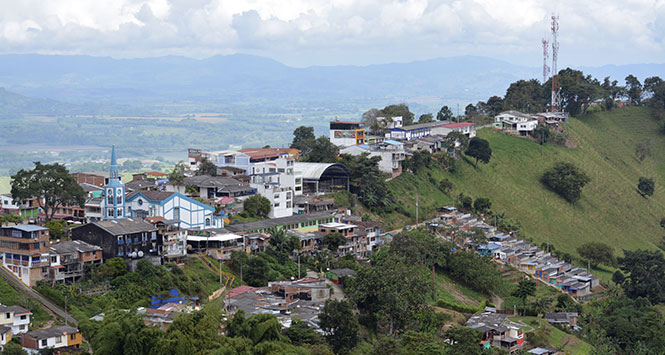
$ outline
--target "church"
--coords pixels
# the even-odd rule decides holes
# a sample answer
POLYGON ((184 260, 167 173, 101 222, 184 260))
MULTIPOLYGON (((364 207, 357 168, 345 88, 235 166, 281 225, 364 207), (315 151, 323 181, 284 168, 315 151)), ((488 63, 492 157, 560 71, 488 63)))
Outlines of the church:
POLYGON ((129 218, 144 219, 148 217, 161 217, 167 220, 174 220, 179 222, 180 228, 185 229, 216 229, 223 228, 223 219, 219 216, 215 216, 215 208, 176 192, 152 191, 136 191, 126 195, 124 184, 120 180, 116 156, 115 145, 112 148, 109 178, 104 187, 101 209, 104 220, 111 220, 123 218, 129 218))

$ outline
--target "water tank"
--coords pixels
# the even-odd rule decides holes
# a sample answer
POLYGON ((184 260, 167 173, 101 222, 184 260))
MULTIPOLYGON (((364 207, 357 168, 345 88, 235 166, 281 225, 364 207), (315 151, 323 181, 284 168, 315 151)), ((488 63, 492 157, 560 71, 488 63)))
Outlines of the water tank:
POLYGON ((144 256, 144 255, 143 251, 138 251, 138 257, 140 258, 144 256))

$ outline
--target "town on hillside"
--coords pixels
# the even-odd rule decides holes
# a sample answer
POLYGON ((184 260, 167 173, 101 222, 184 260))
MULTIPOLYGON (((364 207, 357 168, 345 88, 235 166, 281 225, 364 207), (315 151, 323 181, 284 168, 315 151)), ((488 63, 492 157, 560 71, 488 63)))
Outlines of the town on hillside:
MULTIPOLYGON (((367 131, 363 122, 330 121, 329 137, 318 138, 333 148, 333 159, 311 159, 320 149, 310 127, 298 128, 291 148, 249 148, 212 151, 190 148, 185 159, 170 172, 151 171, 133 174, 131 181, 123 181, 117 164, 123 148, 112 146, 109 171, 64 173, 56 166, 37 165, 34 170, 18 172, 12 183, 12 193, 1 196, 3 224, 0 228, 1 278, 29 297, 38 290, 37 301, 59 320, 39 324, 31 320, 32 311, 19 305, 1 305, 2 345, 15 338, 23 349, 31 353, 53 348, 58 353, 78 353, 92 346, 75 325, 85 323, 84 336, 91 322, 104 323, 108 309, 85 319, 74 298, 90 299, 124 286, 113 277, 146 272, 153 267, 188 270, 194 262, 212 277, 201 291, 185 290, 170 286, 151 295, 150 304, 127 309, 148 327, 154 326, 166 333, 181 314, 192 314, 217 301, 225 317, 274 315, 280 329, 308 327, 320 336, 331 334, 330 315, 323 316, 327 302, 349 300, 347 287, 357 276, 358 265, 374 262, 380 250, 394 239, 414 232, 427 234, 445 249, 445 254, 474 255, 481 260, 490 260, 500 271, 517 273, 520 288, 525 281, 536 282, 525 287, 550 289, 550 294, 569 296, 571 305, 608 296, 608 288, 588 268, 576 266, 547 250, 520 239, 518 231, 499 227, 487 218, 482 208, 473 208, 461 201, 459 206, 441 206, 434 217, 391 231, 371 214, 353 214, 358 210, 340 201, 340 196, 359 196, 351 181, 368 173, 344 162, 369 164, 383 182, 411 172, 410 161, 420 154, 445 154, 455 159, 476 140, 476 123, 445 120, 405 125, 401 116, 375 118, 381 126, 367 131), (43 173, 60 182, 51 187, 29 185, 42 177, 43 173), (293 266, 292 273, 266 266, 267 255, 284 266, 293 266), (62 284, 79 295, 55 296, 62 284), (77 312, 67 314, 67 296, 77 312), (299 138, 298 129, 309 134, 299 138)), ((539 315, 523 303, 533 293, 529 291, 510 309, 486 300, 483 308, 440 301, 448 311, 466 315, 463 325, 478 332, 478 349, 500 349, 511 353, 528 350, 534 354, 560 354, 560 349, 539 347, 527 341, 524 315, 539 315)), ((510 110, 497 114, 492 124, 484 127, 515 136, 533 137, 533 131, 542 126, 560 133, 568 115, 560 113, 528 114, 510 110)), ((540 313, 542 320, 572 334, 579 333, 579 307, 540 313)), ((231 323, 219 329, 220 335, 231 332, 231 323)), ((444 266, 434 263, 431 271, 444 266)))

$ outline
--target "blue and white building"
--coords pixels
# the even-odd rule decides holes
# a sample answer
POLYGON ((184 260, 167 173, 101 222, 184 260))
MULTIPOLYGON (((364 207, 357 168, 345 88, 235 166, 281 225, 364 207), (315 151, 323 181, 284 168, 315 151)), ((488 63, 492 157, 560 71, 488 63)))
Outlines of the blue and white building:
POLYGON ((216 229, 223 228, 223 222, 222 217, 215 215, 215 208, 188 197, 177 192, 153 191, 147 191, 136 191, 129 194, 125 200, 127 213, 127 217, 131 217, 143 219, 150 217, 162 217, 168 220, 176 220, 180 222, 180 228, 185 229, 216 229))
POLYGON ((114 145, 112 149, 110 171, 108 182, 104 187, 103 198, 101 202, 101 206, 102 218, 105 220, 109 220, 121 218, 125 218, 126 214, 124 196, 125 198, 125 187, 119 178, 119 172, 116 158, 115 147, 114 145))

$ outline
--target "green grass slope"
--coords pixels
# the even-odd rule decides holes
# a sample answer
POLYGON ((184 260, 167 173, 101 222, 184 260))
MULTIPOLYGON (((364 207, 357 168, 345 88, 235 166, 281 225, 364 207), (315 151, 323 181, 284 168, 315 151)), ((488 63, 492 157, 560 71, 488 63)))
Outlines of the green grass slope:
MULTIPOLYGON (((622 249, 653 248, 665 233, 658 223, 665 214, 665 149, 665 136, 659 132, 659 123, 651 119, 649 110, 645 108, 626 108, 610 112, 595 113, 580 119, 570 118, 567 128, 577 147, 570 148, 547 145, 543 146, 522 138, 512 137, 487 129, 480 130, 477 135, 489 141, 493 152, 491 162, 476 169, 469 162, 461 161, 457 172, 450 174, 436 168, 416 175, 406 174, 388 183, 411 217, 415 216, 415 191, 419 192, 421 218, 431 214, 436 207, 453 201, 431 185, 431 181, 439 181, 446 177, 454 183, 453 196, 462 192, 473 197, 490 197, 495 211, 506 213, 506 217, 520 221, 524 232, 538 243, 548 241, 560 250, 576 254, 575 248, 588 241, 604 241, 618 252, 622 249), (558 161, 570 161, 582 169, 593 179, 583 190, 582 197, 574 206, 542 185, 539 180, 543 171, 558 161), (656 192, 651 198, 643 198, 635 191, 639 176, 653 177, 656 182, 656 192), (646 139, 652 140, 652 155, 640 163, 635 157, 635 144, 646 139)), ((387 222, 398 219, 388 215, 387 222)))

